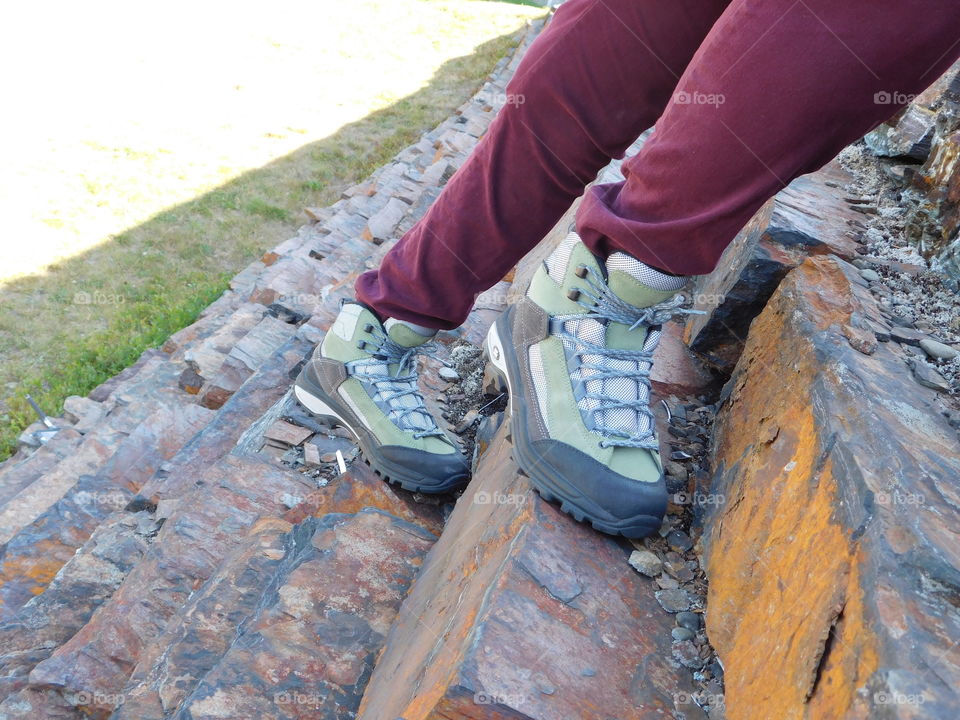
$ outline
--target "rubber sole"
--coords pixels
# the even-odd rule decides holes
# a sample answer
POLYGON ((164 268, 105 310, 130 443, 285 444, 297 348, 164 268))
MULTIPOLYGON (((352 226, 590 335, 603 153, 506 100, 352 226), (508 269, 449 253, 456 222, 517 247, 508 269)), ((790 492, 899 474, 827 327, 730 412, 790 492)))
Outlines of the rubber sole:
MULTIPOLYGON (((586 507, 592 501, 576 493, 568 478, 557 476, 527 452, 528 438, 527 429, 517 408, 525 406, 526 400, 522 392, 522 382, 515 391, 512 378, 510 356, 500 337, 500 329, 507 329, 509 319, 505 313, 489 328, 484 347, 484 355, 487 362, 486 373, 498 376, 506 386, 509 395, 510 429, 514 460, 524 475, 528 477, 536 490, 545 501, 558 504, 561 510, 579 522, 589 523, 595 530, 611 535, 632 538, 646 537, 657 532, 662 525, 662 515, 644 514, 622 519, 602 515, 601 509, 586 507)), ((519 368, 513 368, 513 374, 519 375, 519 368)))
POLYGON ((360 449, 361 459, 384 481, 408 491, 426 494, 445 494, 463 487, 469 480, 467 473, 452 478, 445 482, 430 481, 406 467, 391 463, 378 454, 374 437, 365 426, 355 427, 348 417, 347 411, 301 372, 294 384, 294 395, 300 405, 322 422, 345 427, 353 434, 360 449))

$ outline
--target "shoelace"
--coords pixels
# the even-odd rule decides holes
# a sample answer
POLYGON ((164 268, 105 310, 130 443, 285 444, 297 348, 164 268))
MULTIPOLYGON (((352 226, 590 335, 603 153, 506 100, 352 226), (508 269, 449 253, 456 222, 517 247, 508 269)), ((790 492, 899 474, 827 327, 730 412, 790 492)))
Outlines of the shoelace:
MULTIPOLYGON (((606 393, 585 393, 584 398, 595 400, 597 404, 589 409, 595 430, 605 437, 599 443, 601 447, 619 446, 658 450, 653 413, 649 409, 648 401, 641 399, 621 399, 606 393), (630 433, 599 420, 607 415, 605 411, 619 408, 631 409, 648 420, 646 431, 630 433)), ((586 315, 556 319, 562 320, 591 318, 605 324, 611 322, 627 325, 632 332, 640 327, 648 327, 660 325, 681 314, 702 314, 702 312, 682 308, 685 299, 680 293, 665 302, 642 308, 631 305, 614 294, 604 282, 596 282, 588 276, 597 274, 590 267, 585 277, 589 288, 575 288, 578 292, 576 302, 588 311, 586 315)), ((621 370, 603 362, 580 362, 581 369, 593 370, 588 380, 600 380, 602 388, 608 379, 628 379, 646 387, 646 398, 650 397, 651 386, 649 375, 659 337, 646 344, 643 350, 610 348, 590 342, 565 329, 562 321, 554 334, 573 343, 575 356, 596 355, 606 360, 625 360, 635 362, 638 370, 621 370)))
MULTIPOLYGON (((416 347, 408 348, 395 342, 380 328, 374 326, 375 350, 370 352, 372 357, 345 362, 348 373, 362 382, 371 384, 389 410, 388 416, 401 430, 413 432, 413 438, 436 437, 446 437, 426 408, 422 394, 418 391, 415 364, 416 355, 432 356, 437 347, 432 341, 416 347), (388 369, 391 364, 397 364, 396 374, 390 374, 388 369), (414 401, 407 406, 400 400, 407 396, 414 401)), ((361 344, 362 349, 368 349, 364 346, 374 343, 361 344)))

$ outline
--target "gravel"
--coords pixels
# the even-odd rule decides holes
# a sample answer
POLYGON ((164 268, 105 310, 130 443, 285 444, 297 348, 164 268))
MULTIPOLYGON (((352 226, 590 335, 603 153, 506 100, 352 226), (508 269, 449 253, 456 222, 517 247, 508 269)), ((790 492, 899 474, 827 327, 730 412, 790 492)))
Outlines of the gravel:
POLYGON ((893 328, 890 334, 893 341, 924 348, 922 357, 908 356, 913 376, 920 384, 937 389, 950 410, 960 407, 960 296, 951 290, 944 277, 933 271, 908 237, 908 227, 917 200, 900 178, 902 173, 891 171, 898 163, 875 157, 862 142, 845 149, 839 156, 840 163, 856 176, 854 182, 842 188, 845 196, 867 198, 877 213, 864 215, 859 229, 863 255, 856 264, 893 328))

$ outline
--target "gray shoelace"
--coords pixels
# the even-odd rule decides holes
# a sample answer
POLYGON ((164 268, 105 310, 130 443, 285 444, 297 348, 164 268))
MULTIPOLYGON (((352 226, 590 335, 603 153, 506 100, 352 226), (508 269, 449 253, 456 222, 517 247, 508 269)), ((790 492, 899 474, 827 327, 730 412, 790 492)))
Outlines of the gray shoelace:
MULTIPOLYGON (((618 446, 658 450, 654 420, 649 404, 651 388, 649 375, 653 360, 653 354, 659 342, 659 334, 648 333, 642 350, 611 348, 590 341, 568 329, 565 322, 559 322, 553 334, 562 339, 580 360, 581 379, 604 388, 607 380, 635 383, 633 397, 618 397, 608 392, 587 392, 581 398, 592 402, 587 410, 593 429, 604 437, 599 444, 603 447, 618 446), (610 422, 608 418, 620 409, 630 410, 638 418, 645 418, 646 422, 637 422, 635 431, 631 432, 610 422), (611 361, 628 361, 630 368, 617 367, 611 361), (599 360, 587 361, 586 356, 597 356, 599 360), (589 371, 589 375, 584 378, 583 370, 589 371)), ((587 268, 587 288, 576 288, 579 292, 576 302, 589 311, 584 315, 556 318, 564 321, 589 319, 605 325, 611 322, 628 326, 629 331, 658 326, 681 314, 700 314, 700 312, 681 308, 686 299, 679 294, 664 302, 643 308, 631 305, 614 294, 605 283, 592 280, 589 275, 597 275, 594 270, 587 268)))
POLYGON ((429 342, 417 347, 407 348, 395 342, 380 328, 373 329, 375 343, 363 343, 361 347, 371 353, 371 357, 345 362, 348 373, 373 389, 373 399, 386 413, 388 417, 399 429, 412 432, 414 438, 435 437, 446 438, 445 434, 437 425, 433 417, 426 408, 423 397, 417 387, 416 356, 421 355, 432 355, 437 346, 429 342), (394 374, 389 369, 394 363, 397 367, 394 374))

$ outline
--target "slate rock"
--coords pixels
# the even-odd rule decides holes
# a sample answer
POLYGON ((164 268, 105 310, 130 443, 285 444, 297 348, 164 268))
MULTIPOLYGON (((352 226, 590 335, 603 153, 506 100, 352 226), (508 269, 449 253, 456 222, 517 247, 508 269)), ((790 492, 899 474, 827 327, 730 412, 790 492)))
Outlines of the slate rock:
POLYGON ((876 695, 894 688, 904 696, 925 697, 923 705, 902 706, 916 717, 947 717, 960 700, 960 648, 945 640, 960 633, 960 617, 945 599, 960 594, 960 560, 956 552, 955 529, 960 526, 960 510, 952 488, 960 474, 960 440, 939 411, 938 394, 915 383, 892 344, 881 345, 869 356, 853 350, 842 328, 878 313, 877 304, 853 267, 833 257, 811 258, 789 274, 755 322, 716 420, 712 491, 738 500, 713 506, 704 521, 704 570, 709 578, 707 632, 725 667, 727 715, 739 718, 767 718, 774 706, 779 716, 834 717, 880 717, 892 708, 876 695), (758 440, 770 424, 781 428, 772 442, 758 440))
POLYGON ((606 717, 635 717, 638 705, 655 714, 673 712, 675 693, 690 689, 689 674, 674 667, 669 648, 672 619, 658 608, 643 578, 626 565, 622 548, 613 540, 577 523, 541 499, 509 459, 510 446, 502 428, 481 461, 476 477, 460 499, 440 540, 427 558, 410 595, 405 600, 368 685, 357 717, 361 720, 448 718, 524 717, 532 720, 591 716, 602 706, 606 717))
POLYGON ((652 577, 659 575, 663 567, 663 563, 657 555, 648 550, 634 550, 629 557, 629 564, 636 570, 645 576, 652 577))

